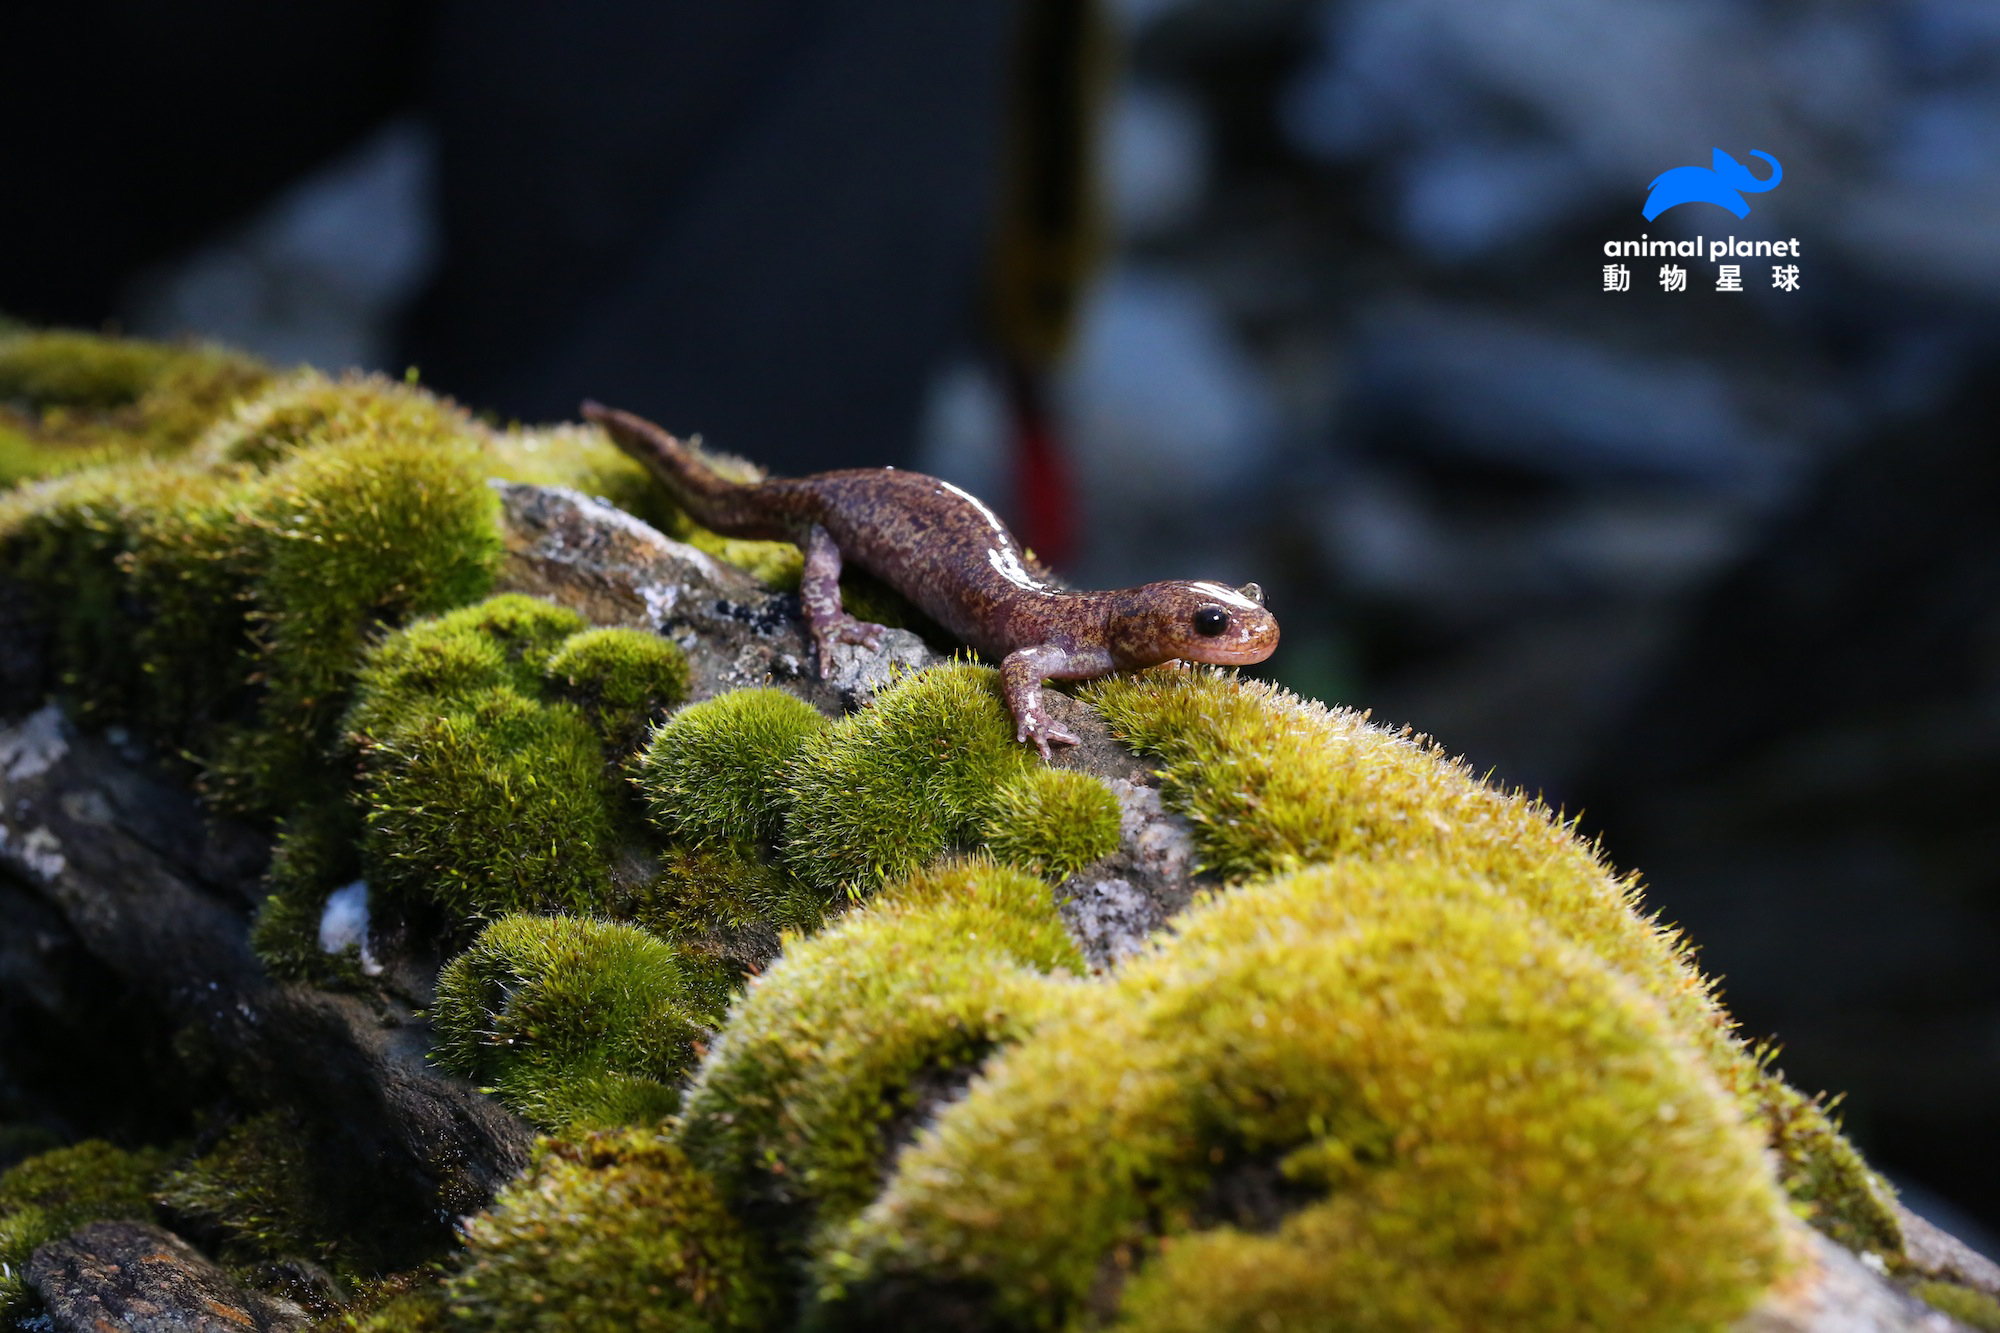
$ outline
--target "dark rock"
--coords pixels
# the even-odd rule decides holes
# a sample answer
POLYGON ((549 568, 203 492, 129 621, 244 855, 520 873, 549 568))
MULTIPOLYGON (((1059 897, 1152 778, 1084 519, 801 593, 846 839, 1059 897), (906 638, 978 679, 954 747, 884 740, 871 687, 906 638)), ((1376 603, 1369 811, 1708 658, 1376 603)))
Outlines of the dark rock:
POLYGON ((50 1327, 57 1333, 102 1333, 113 1328, 138 1333, 276 1333, 305 1328, 311 1321, 305 1310, 290 1301, 250 1292, 236 1285, 226 1273, 173 1234, 142 1222, 116 1221, 90 1224, 63 1240, 48 1243, 34 1252, 26 1274, 46 1306, 50 1327))

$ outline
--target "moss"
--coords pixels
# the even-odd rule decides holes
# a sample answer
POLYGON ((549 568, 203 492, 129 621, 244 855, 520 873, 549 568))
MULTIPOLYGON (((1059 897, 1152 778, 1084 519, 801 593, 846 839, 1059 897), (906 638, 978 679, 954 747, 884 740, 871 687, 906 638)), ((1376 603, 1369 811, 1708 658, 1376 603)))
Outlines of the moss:
POLYGON ((1752 1305, 1786 1264, 1786 1209, 1755 1132, 1655 1002, 1599 961, 1546 930, 1489 886, 1437 866, 1348 863, 1214 898, 1183 917, 1181 934, 1104 985, 1083 987, 1029 1039, 989 1061, 981 1078, 899 1160, 894 1176, 821 1269, 832 1324, 880 1327, 934 1302, 974 1300, 1006 1326, 1054 1327, 1091 1317, 1134 1329, 1720 1329, 1752 1305))
POLYGON ((234 517, 242 490, 232 482, 172 464, 139 463, 40 483, 0 497, 0 559, 36 621, 50 628, 50 683, 70 694, 80 712, 95 719, 142 723, 174 744, 194 744, 205 729, 230 711, 250 672, 247 593, 252 573, 234 517))
POLYGON ((657 1121, 675 1109, 678 1081, 694 1061, 694 1048, 719 1017, 698 1007, 714 996, 673 947, 630 925, 586 919, 514 915, 497 919, 441 973, 433 1013, 438 1061, 453 1072, 492 1086, 502 1100, 545 1129, 657 1121))
POLYGON ((1767 1048, 1757 1054, 1763 1074, 1753 1104, 1766 1128, 1778 1170, 1797 1209, 1817 1229, 1852 1250, 1892 1257, 1903 1253, 1904 1239, 1891 1186, 1874 1173, 1839 1131, 1826 1104, 1820 1098, 1808 1098, 1790 1086, 1769 1067, 1776 1050, 1767 1048))
POLYGON ((364 1304, 364 1308, 346 1312, 333 1319, 314 1324, 314 1328, 345 1330, 349 1333, 447 1333, 453 1326, 441 1285, 400 1292, 364 1304))
POLYGON ((496 501, 471 450, 415 439, 358 434, 292 456, 266 476, 249 517, 263 539, 256 600, 266 664, 265 698, 258 728, 219 759, 214 790, 242 809, 283 809, 310 792, 312 776, 322 768, 366 643, 384 629, 472 601, 486 591, 500 555, 496 501))
POLYGON ((938 867, 894 886, 810 940, 791 939, 779 960, 738 1005, 688 1095, 681 1141, 731 1198, 794 1236, 832 1225, 862 1207, 878 1188, 901 1122, 907 1126, 997 1047, 1019 1038, 1066 1000, 1073 988, 1050 979, 1051 971, 1081 972, 1084 966, 1055 915, 1046 884, 1022 872, 975 860, 938 867))
POLYGON ((803 881, 826 891, 862 896, 887 879, 912 873, 945 851, 975 841, 995 791, 1030 767, 1031 751, 1019 744, 993 669, 956 663, 913 674, 881 693, 874 705, 847 717, 803 746, 787 777, 788 814, 783 847, 784 862, 803 881))
POLYGON ((1277 687, 1206 670, 1167 670, 1093 684, 1085 690, 1119 738, 1160 763, 1166 800, 1191 819, 1205 867, 1232 882, 1352 857, 1385 861, 1416 856, 1436 859, 1501 886, 1537 918, 1630 976, 1666 1005, 1731 1083, 1748 1084, 1754 1072, 1707 980, 1695 969, 1680 936, 1639 912, 1637 880, 1615 876, 1592 846, 1545 806, 1483 784, 1462 764, 1425 742, 1369 724, 1364 715, 1303 701, 1277 687))
POLYGON ((985 845, 999 860, 1024 866, 1057 881, 1118 850, 1123 807, 1103 781, 1079 771, 1037 767, 1028 770, 999 788, 984 826, 985 845))
POLYGON ((305 1258, 321 1262, 338 1260, 340 1248, 315 1194, 313 1166, 305 1152, 306 1134, 301 1125, 280 1111, 251 1118, 229 1129, 209 1152, 162 1177, 154 1198, 176 1228, 200 1239, 219 1260, 238 1267, 281 1258, 305 1258))
POLYGON ((714 1187, 669 1141, 645 1131, 592 1136, 581 1143, 544 1141, 527 1176, 502 1192, 492 1208, 466 1225, 467 1263, 448 1285, 457 1323, 484 1330, 650 1331, 661 1333, 722 1333, 771 1327, 774 1305, 769 1278, 753 1243, 724 1206, 714 1187))
POLYGON ((354 701, 343 728, 363 744, 391 737, 405 724, 420 723, 438 715, 449 704, 462 702, 490 688, 510 688, 530 699, 538 694, 549 665, 564 640, 584 629, 583 619, 571 610, 520 594, 505 594, 438 616, 420 620, 385 638, 369 650, 355 682, 354 701))
POLYGON ((655 877, 619 895, 614 915, 634 921, 664 939, 686 945, 716 957, 740 960, 752 966, 776 951, 778 931, 809 933, 818 930, 826 915, 825 897, 743 847, 691 848, 675 846, 661 852, 655 877))
POLYGON ((1709 981, 1698 972, 1682 938, 1642 910, 1636 876, 1617 877, 1592 845, 1540 803, 1491 788, 1427 742, 1370 725, 1364 715, 1305 702, 1274 686, 1209 671, 1168 670, 1095 683, 1084 690, 1119 737, 1162 765, 1163 791, 1171 805, 1189 815, 1207 867, 1235 880, 1351 857, 1384 861, 1416 855, 1438 859, 1499 886, 1546 925, 1621 971, 1659 1000, 1747 1108, 1761 1116, 1781 1160, 1787 1185, 1829 1235, 1879 1237, 1887 1224, 1874 1179, 1824 1116, 1779 1082, 1739 1040, 1709 981))
POLYGON ((261 388, 270 372, 253 359, 210 346, 113 339, 72 332, 11 333, 0 328, 0 401, 13 407, 0 410, 0 486, 146 454, 179 452, 234 401, 261 388))
POLYGON ((304 807, 281 822, 264 884, 269 891, 252 924, 250 943, 270 974, 277 979, 356 988, 366 984, 357 949, 333 956, 320 948, 319 928, 328 894, 360 877, 358 845, 362 828, 359 811, 346 801, 335 801, 304 807))
POLYGON ((2000 1301, 1987 1293, 1949 1282, 1932 1280, 1920 1282, 1911 1287, 1912 1293, 1929 1305, 1961 1323, 1988 1333, 2000 1333, 2000 1301))
POLYGON ((565 640, 546 668, 559 692, 583 708, 615 756, 629 755, 636 749, 648 726, 686 697, 691 675, 687 657, 677 645, 657 635, 628 628, 599 628, 576 633, 565 640))
POLYGON ((371 748, 361 790, 368 824, 362 851, 366 876, 373 887, 409 902, 432 902, 460 922, 514 911, 555 910, 592 911, 604 899, 615 834, 598 737, 572 705, 537 703, 495 688, 397 731, 371 748))
POLYGON ((123 1151, 99 1140, 90 1140, 31 1157, 0 1174, 0 1319, 20 1313, 30 1299, 24 1276, 25 1266, 36 1248, 93 1221, 117 1219, 151 1220, 150 1187, 166 1166, 166 1154, 157 1150, 123 1151))
POLYGON ((733 691, 684 709, 654 731, 641 757, 636 778, 654 823, 670 837, 697 848, 751 847, 775 841, 783 830, 785 769, 807 741, 831 726, 815 709, 794 695, 772 687, 733 691))
POLYGON ((476 439, 481 432, 463 410, 418 388, 377 374, 350 372, 336 380, 310 368, 283 380, 213 424, 197 443, 195 455, 206 464, 243 465, 264 471, 297 453, 329 441, 368 438, 447 447, 476 439))

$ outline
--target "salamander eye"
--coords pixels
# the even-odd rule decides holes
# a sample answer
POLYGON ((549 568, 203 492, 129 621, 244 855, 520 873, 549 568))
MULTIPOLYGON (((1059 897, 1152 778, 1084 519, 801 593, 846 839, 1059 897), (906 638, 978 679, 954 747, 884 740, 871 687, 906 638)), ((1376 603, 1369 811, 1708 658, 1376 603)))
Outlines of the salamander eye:
POLYGON ((1230 627, 1230 614, 1220 606, 1208 605, 1200 608, 1193 615, 1193 627, 1198 634, 1207 637, 1214 637, 1222 634, 1230 627))

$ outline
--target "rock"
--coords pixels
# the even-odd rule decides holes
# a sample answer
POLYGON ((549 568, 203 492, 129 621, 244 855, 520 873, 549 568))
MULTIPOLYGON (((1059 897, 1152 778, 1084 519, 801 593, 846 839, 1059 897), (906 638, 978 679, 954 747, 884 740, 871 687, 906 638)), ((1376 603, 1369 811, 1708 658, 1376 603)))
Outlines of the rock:
POLYGON ((900 671, 921 669, 937 659, 913 632, 891 628, 879 649, 836 645, 832 680, 821 680, 795 594, 775 592, 749 574, 689 545, 673 540, 621 510, 572 490, 495 481, 502 503, 506 561, 495 591, 516 591, 549 598, 578 612, 595 625, 642 628, 671 639, 687 653, 693 674, 690 701, 699 701, 731 689, 774 684, 790 689, 832 716, 861 705, 900 671))
POLYGON ((1756 1310, 1736 1323, 1733 1333, 1956 1333, 1965 1326, 1893 1286, 1879 1271, 1831 1240, 1801 1228, 1801 1240, 1808 1261, 1798 1274, 1778 1286, 1756 1310))
POLYGON ((143 1222, 115 1221, 90 1224, 64 1240, 47 1243, 35 1252, 28 1266, 28 1280, 44 1301, 53 1333, 102 1333, 113 1328, 138 1333, 279 1333, 307 1327, 312 1320, 304 1309, 290 1301, 254 1293, 237 1286, 226 1273, 173 1234, 143 1222))
MULTIPOLYGON (((0 872, 48 907, 34 950, 0 951, 0 1009, 117 1015, 116 1051, 197 1049, 213 1053, 232 1084, 270 1103, 308 1109, 330 1141, 367 1167, 365 1190, 396 1215, 417 1219, 409 1244, 418 1251, 445 1233, 448 1218, 478 1210, 524 1164, 532 1135, 526 1124, 469 1085, 430 1066, 428 1025, 407 1006, 272 981, 248 946, 249 906, 259 900, 264 839, 244 826, 206 815, 176 773, 124 752, 106 736, 79 733, 53 707, 0 727, 0 851, 0 872), (48 961, 65 957, 80 964, 55 969, 48 961)), ((4 1026, 9 1064, 63 1054, 12 1048, 35 1038, 35 1024, 4 1026)), ((195 1089, 167 1086, 158 1095, 199 1098, 195 1089)), ((67 1058, 88 1065, 92 1053, 71 1051, 67 1058)), ((41 1040, 63 1040, 56 1028, 41 1040)))

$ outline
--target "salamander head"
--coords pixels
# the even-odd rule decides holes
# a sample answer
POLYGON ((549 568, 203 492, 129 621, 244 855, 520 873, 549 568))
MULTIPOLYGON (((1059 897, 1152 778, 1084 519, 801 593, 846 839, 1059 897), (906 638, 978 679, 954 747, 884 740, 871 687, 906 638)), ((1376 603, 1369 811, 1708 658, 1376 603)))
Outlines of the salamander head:
POLYGON ((1209 664, 1250 664, 1268 659, 1278 643, 1279 629, 1275 618, 1263 607, 1261 590, 1253 583, 1238 589, 1207 581, 1170 581, 1152 583, 1118 593, 1107 635, 1112 656, 1120 669, 1132 669, 1176 659, 1209 664))

